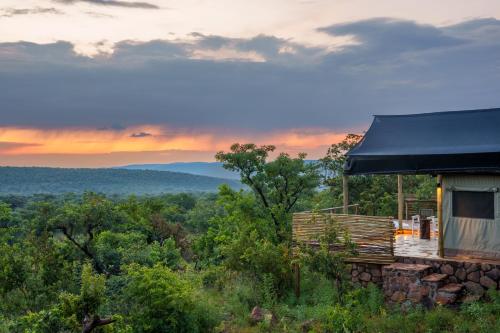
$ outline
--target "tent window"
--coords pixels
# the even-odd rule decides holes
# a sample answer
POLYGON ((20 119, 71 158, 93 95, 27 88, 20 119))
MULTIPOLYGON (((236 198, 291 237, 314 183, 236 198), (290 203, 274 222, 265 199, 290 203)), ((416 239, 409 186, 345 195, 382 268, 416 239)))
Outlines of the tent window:
POLYGON ((459 191, 453 191, 452 202, 452 212, 454 217, 459 217, 483 219, 494 219, 494 192, 459 191))

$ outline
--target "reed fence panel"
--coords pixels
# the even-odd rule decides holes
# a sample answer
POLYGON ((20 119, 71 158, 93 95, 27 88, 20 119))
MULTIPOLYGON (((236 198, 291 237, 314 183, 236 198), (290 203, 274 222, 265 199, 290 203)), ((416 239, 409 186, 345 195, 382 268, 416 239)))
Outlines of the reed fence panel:
MULTIPOLYGON (((351 262, 358 262, 384 264, 394 262, 394 242, 395 232, 392 217, 387 217, 356 215, 350 215, 326 213, 319 213, 304 212, 293 214, 293 238, 294 244, 305 243, 316 247, 319 243, 318 238, 325 233, 330 224, 335 223, 341 228, 348 232, 352 240, 356 245, 357 256, 347 259, 351 262)), ((331 244, 332 250, 335 250, 336 244, 331 244)))

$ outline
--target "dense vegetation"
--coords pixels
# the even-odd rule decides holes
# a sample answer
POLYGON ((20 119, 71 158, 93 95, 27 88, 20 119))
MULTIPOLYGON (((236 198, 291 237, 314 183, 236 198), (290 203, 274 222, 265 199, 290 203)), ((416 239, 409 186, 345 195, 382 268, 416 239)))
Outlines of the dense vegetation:
MULTIPOLYGON (((249 191, 235 190, 223 184, 217 194, 169 194, 158 196, 109 197, 90 192, 81 195, 17 197, 7 196, 0 198, 0 332, 128 332, 479 332, 499 332, 500 294, 491 291, 486 301, 467 304, 458 309, 437 308, 431 311, 420 308, 401 310, 384 306, 382 294, 376 287, 360 288, 349 283, 343 258, 356 252, 348 237, 343 238, 344 250, 331 253, 326 244, 339 241, 339 235, 345 234, 333 224, 316 251, 303 246, 293 257, 290 249, 291 212, 337 205, 341 199, 337 185, 344 146, 334 145, 321 165, 305 163, 303 154, 295 159, 283 153, 271 162, 267 155, 275 149, 271 146, 233 145, 230 152, 217 153, 217 159, 230 170, 237 171, 249 191), (301 297, 294 295, 292 267, 296 262, 302 266, 301 297), (328 187, 318 190, 321 183, 328 187)), ((353 199, 362 202, 362 211, 394 215, 394 180, 390 177, 362 177, 353 180, 353 199)), ((425 196, 434 180, 409 178, 410 190, 425 196)))
POLYGON ((225 183, 236 189, 242 188, 239 181, 166 171, 138 170, 106 169, 75 169, 28 167, 0 167, 0 194, 12 194, 25 195, 41 193, 46 194, 77 193, 81 194, 86 191, 91 191, 108 194, 151 194, 193 192, 216 192, 218 187, 225 183))

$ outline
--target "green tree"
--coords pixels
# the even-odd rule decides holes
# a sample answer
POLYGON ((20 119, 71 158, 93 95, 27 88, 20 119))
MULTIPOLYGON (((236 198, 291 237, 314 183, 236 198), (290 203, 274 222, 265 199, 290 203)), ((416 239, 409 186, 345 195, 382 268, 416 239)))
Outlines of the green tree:
POLYGON ((320 159, 320 163, 322 171, 323 180, 326 185, 332 185, 332 181, 343 175, 343 167, 346 160, 346 153, 359 143, 363 137, 357 134, 349 134, 340 142, 332 145, 328 148, 326 156, 320 159))
POLYGON ((100 311, 102 306, 105 301, 105 276, 94 273, 91 265, 87 264, 82 267, 83 268, 81 276, 81 287, 79 295, 63 294, 61 297, 63 311, 66 315, 75 316, 78 322, 82 323, 82 333, 89 333, 98 327, 108 325, 116 321, 113 317, 101 318, 100 311))
MULTIPOLYGON (((397 177, 394 175, 360 175, 349 177, 349 202, 359 204, 359 213, 369 215, 395 216, 397 213, 397 177)), ((362 139, 361 135, 353 134, 349 134, 340 142, 330 146, 325 157, 320 160, 323 183, 329 187, 329 193, 321 198, 321 206, 336 207, 342 206, 343 200, 343 187, 342 183, 343 167, 346 160, 346 153, 358 144, 362 139)), ((409 175, 404 177, 404 189, 406 193, 416 194, 419 199, 429 199, 434 196, 435 186, 435 182, 430 176, 424 175, 409 175)))
MULTIPOLYGON (((21 298, 27 298, 29 295, 27 288, 28 281, 30 277, 30 269, 31 259, 24 250, 22 244, 15 244, 11 245, 5 244, 0 244, 0 294, 4 302, 9 298, 9 294, 21 298)), ((11 304, 1 302, 0 309, 1 309, 11 304)))
POLYGON ((188 281, 181 278, 167 267, 159 264, 150 268, 133 265, 128 268, 128 282, 124 296, 127 300, 125 312, 127 319, 137 332, 163 332, 184 333, 209 332, 214 325, 206 315, 198 311, 197 303, 194 297, 194 288, 188 281))
POLYGON ((274 228, 274 224, 269 222, 269 218, 262 207, 258 202, 255 196, 250 193, 242 191, 237 192, 224 185, 220 189, 217 204, 223 209, 222 213, 210 219, 210 226, 206 234, 198 238, 195 244, 195 251, 204 264, 222 265, 230 270, 245 273, 255 281, 259 283, 263 282, 265 276, 270 277, 277 293, 283 295, 291 280, 290 249, 287 242, 278 242, 274 228))
POLYGON ((100 233, 96 239, 95 246, 96 258, 103 266, 106 272, 113 274, 120 274, 122 270, 122 266, 136 263, 145 266, 152 266, 157 263, 162 263, 174 269, 180 265, 181 259, 180 250, 175 247, 175 241, 172 239, 167 239, 162 243, 155 241, 147 243, 145 235, 136 232, 124 233, 119 233, 107 230, 100 233))
POLYGON ((5 203, 0 201, 0 227, 2 222, 3 223, 10 222, 10 221, 12 218, 12 210, 9 204, 5 203))
POLYGON ((95 249, 94 249, 96 237, 103 231, 121 223, 124 216, 115 208, 112 202, 108 200, 103 196, 92 193, 85 193, 81 204, 71 203, 67 203, 57 210, 54 216, 48 221, 53 230, 58 231, 88 259, 93 263, 95 269, 100 273, 107 273, 106 268, 96 255, 95 249))
POLYGON ((76 332, 89 333, 100 327, 108 325, 115 322, 118 318, 108 317, 102 317, 102 307, 106 300, 105 295, 105 283, 106 279, 104 275, 94 274, 91 264, 86 264, 82 267, 80 286, 80 290, 78 294, 70 293, 66 291, 60 293, 56 303, 46 308, 36 312, 28 312, 25 316, 20 316, 10 327, 13 332, 47 333, 58 332, 76 332))
POLYGON ((208 196, 205 196, 197 200, 195 205, 187 214, 186 224, 189 229, 190 230, 195 233, 202 233, 207 231, 209 226, 209 221, 212 217, 216 216, 219 212, 216 203, 217 195, 212 195, 208 196))
POLYGON ((319 177, 316 165, 305 161, 306 155, 301 153, 297 158, 291 158, 288 154, 282 153, 274 160, 268 161, 269 154, 275 150, 275 146, 263 146, 259 147, 254 144, 233 144, 228 152, 220 152, 216 153, 216 159, 223 163, 224 168, 240 173, 241 181, 250 188, 273 222, 275 233, 279 242, 289 242, 291 234, 291 220, 290 215, 298 200, 302 197, 312 194, 319 184, 319 177))

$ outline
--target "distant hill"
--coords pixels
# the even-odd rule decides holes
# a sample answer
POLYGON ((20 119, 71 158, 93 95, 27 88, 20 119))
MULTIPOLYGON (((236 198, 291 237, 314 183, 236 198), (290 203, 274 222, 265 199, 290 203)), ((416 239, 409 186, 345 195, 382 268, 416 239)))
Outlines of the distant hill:
POLYGON ((144 170, 167 171, 187 173, 197 175, 208 176, 228 179, 239 180, 240 178, 238 173, 227 170, 222 167, 222 163, 216 162, 176 162, 178 163, 156 164, 137 164, 118 167, 115 169, 140 170, 144 170))
POLYGON ((152 194, 186 192, 211 192, 216 191, 219 185, 225 183, 236 189, 242 188, 241 182, 231 179, 226 179, 196 175, 184 173, 164 171, 111 169, 76 169, 29 167, 0 167, 0 194, 11 194, 28 195, 39 193, 57 194, 70 192, 79 193, 89 190, 109 194, 152 194))
MULTIPOLYGON (((197 175, 222 178, 227 179, 240 180, 240 176, 239 173, 230 171, 223 168, 222 163, 216 162, 174 162, 176 163, 156 164, 137 164, 115 167, 115 169, 140 170, 147 170, 164 171, 179 172, 197 175)), ((313 163, 318 162, 315 160, 306 160, 306 163, 313 163)))

